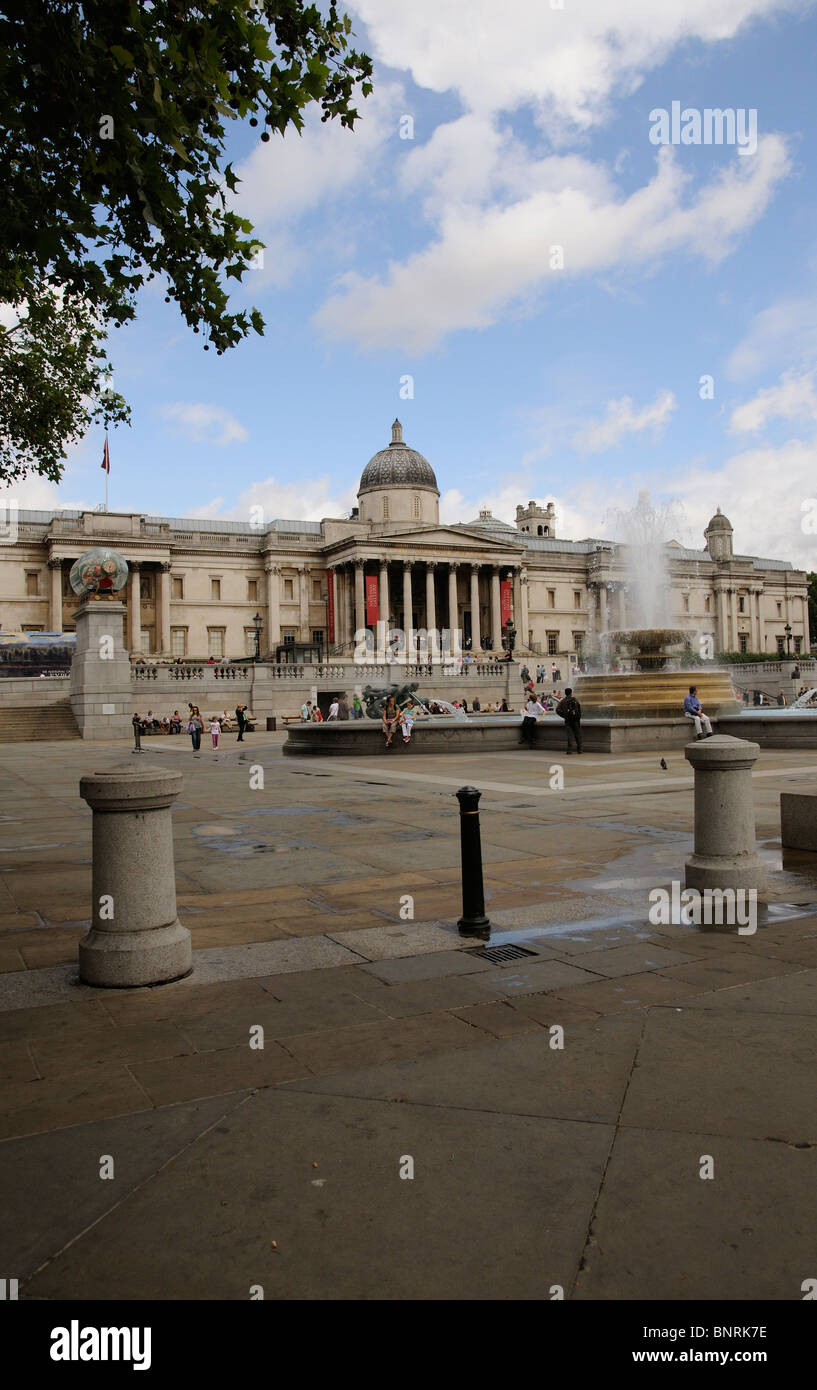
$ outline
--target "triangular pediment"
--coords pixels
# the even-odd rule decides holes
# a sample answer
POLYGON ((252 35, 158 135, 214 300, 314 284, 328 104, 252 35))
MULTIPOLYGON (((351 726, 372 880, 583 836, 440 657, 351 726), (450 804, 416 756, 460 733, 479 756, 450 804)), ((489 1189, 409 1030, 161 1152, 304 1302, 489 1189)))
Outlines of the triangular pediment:
POLYGON ((497 537, 477 528, 471 530, 461 527, 438 526, 370 538, 368 543, 377 543, 386 548, 401 549, 407 547, 442 547, 453 550, 473 552, 475 548, 485 552, 524 549, 524 541, 509 536, 507 540, 497 537))

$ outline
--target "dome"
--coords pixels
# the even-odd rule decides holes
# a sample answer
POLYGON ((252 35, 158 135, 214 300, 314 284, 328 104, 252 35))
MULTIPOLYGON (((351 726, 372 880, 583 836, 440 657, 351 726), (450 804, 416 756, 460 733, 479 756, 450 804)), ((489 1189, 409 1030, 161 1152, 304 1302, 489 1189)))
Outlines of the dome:
POLYGON ((374 455, 364 469, 358 490, 359 494, 377 489, 393 487, 422 488, 433 490, 439 496, 435 474, 430 464, 421 454, 407 445, 402 438, 402 427, 399 420, 395 420, 392 430, 392 441, 389 446, 374 455))
POLYGON ((494 518, 490 509, 485 508, 480 511, 479 517, 472 521, 462 524, 468 529, 476 529, 494 532, 503 532, 512 534, 514 537, 518 537, 519 533, 516 527, 498 518, 494 518))
POLYGON ((733 529, 727 517, 721 511, 720 507, 718 507, 716 513, 708 523, 707 532, 712 531, 732 531, 733 529))

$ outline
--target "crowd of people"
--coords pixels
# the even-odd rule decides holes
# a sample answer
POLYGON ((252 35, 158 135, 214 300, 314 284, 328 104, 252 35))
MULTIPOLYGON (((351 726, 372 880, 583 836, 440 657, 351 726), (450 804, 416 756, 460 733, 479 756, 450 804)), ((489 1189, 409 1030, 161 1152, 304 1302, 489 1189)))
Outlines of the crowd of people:
POLYGON ((238 704, 232 715, 226 709, 219 714, 203 716, 198 706, 190 701, 184 714, 177 709, 171 715, 157 716, 149 709, 145 715, 134 713, 132 720, 135 733, 140 739, 142 735, 174 735, 184 733, 190 734, 194 754, 199 752, 203 733, 210 732, 213 751, 217 749, 221 732, 237 732, 237 742, 243 741, 245 732, 252 732, 255 727, 255 717, 244 705, 238 704))

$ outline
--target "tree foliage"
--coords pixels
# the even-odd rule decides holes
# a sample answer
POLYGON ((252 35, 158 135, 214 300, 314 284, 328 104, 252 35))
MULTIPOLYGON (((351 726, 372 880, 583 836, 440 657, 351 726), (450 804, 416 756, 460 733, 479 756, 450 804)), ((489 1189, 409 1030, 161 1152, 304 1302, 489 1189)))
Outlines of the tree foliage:
POLYGON ((4 182, 0 235, 0 302, 29 309, 28 328, 10 336, 0 328, 0 357, 18 385, 0 403, 4 436, 0 446, 0 468, 59 474, 59 461, 84 417, 128 418, 121 399, 100 399, 109 368, 101 347, 105 329, 134 319, 136 297, 145 282, 160 276, 187 323, 220 353, 265 327, 257 309, 230 311, 227 285, 231 278, 241 281, 259 244, 250 223, 231 207, 238 182, 224 151, 229 121, 247 119, 263 139, 302 126, 309 105, 351 129, 359 115, 353 101, 371 91, 371 60, 350 47, 351 20, 330 0, 320 7, 297 0, 157 0, 145 4, 130 0, 26 0, 14 3, 0 3, 0 141, 4 182), (74 369, 48 382, 37 372, 53 362, 57 340, 71 344, 74 369), (59 326, 48 321, 55 290, 61 307, 59 326))

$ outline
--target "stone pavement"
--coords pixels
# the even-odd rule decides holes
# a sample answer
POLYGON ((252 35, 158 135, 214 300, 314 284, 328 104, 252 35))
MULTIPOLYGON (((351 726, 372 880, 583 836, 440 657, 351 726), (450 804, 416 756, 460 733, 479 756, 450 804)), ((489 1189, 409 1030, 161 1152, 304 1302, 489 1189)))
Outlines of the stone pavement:
POLYGON ((681 753, 662 772, 653 754, 563 759, 565 789, 550 790, 555 754, 414 757, 410 773, 387 759, 284 761, 278 735, 192 759, 187 739, 152 739, 143 758, 185 770, 186 787, 173 812, 179 905, 195 944, 193 976, 152 991, 98 991, 76 983, 76 943, 89 927, 90 814, 77 793, 80 773, 136 760, 124 745, 41 744, 0 748, 4 792, 0 871, 0 1173, 15 1200, 3 1223, 2 1264, 25 1298, 248 1298, 254 1284, 269 1298, 550 1298, 557 1284, 570 1299, 796 1299, 813 1270, 813 1193, 816 1163, 817 865, 805 854, 780 863, 778 797, 784 787, 809 787, 812 771, 796 753, 762 754, 753 778, 760 848, 771 869, 772 891, 755 936, 648 924, 648 890, 680 878, 691 846, 692 780, 681 753), (482 787, 482 833, 491 944, 518 944, 529 954, 499 964, 473 953, 482 944, 459 936, 459 827, 455 789, 466 782, 482 787), (114 1158, 114 1177, 100 1178, 102 1155, 114 1158), (413 897, 414 920, 400 917, 405 895, 413 897), (715 1177, 699 1176, 708 1154, 715 1177))

